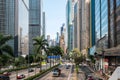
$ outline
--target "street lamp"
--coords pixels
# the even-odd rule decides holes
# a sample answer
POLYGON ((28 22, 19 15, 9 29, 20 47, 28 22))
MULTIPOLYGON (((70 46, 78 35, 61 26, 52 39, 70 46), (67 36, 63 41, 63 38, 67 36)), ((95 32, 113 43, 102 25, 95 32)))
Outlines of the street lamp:
POLYGON ((103 62, 102 67, 102 73, 103 75, 104 65, 104 52, 106 51, 102 50, 102 62, 103 60, 102 64, 103 62))

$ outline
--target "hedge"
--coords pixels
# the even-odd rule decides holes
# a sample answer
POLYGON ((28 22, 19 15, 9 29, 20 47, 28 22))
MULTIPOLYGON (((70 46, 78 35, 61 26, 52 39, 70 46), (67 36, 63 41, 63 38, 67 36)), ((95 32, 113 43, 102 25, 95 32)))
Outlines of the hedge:
MULTIPOLYGON (((5 72, 10 72, 20 70, 27 69, 29 67, 27 66, 23 66, 19 68, 18 68, 5 70, 0 72, 0 74, 3 74, 5 72)), ((38 65, 30 65, 30 67, 34 67, 38 65)))
POLYGON ((49 71, 50 71, 56 67, 60 65, 59 63, 58 65, 56 65, 46 70, 44 70, 37 74, 33 76, 31 76, 23 80, 35 80, 33 79, 38 78, 49 71))

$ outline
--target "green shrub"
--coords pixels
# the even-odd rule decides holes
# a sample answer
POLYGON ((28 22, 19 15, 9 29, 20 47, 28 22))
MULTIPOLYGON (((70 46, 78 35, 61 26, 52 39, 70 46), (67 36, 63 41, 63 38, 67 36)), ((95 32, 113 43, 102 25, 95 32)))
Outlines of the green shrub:
POLYGON ((49 71, 56 67, 60 65, 59 63, 58 65, 56 65, 46 70, 44 70, 41 72, 33 76, 31 76, 23 80, 33 80, 38 77, 47 72, 48 71, 49 71))

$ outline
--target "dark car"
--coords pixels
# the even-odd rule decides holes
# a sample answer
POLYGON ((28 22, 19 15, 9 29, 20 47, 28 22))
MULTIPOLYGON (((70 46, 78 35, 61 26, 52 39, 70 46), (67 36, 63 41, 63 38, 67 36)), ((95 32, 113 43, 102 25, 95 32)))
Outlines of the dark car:
POLYGON ((17 75, 17 79, 21 79, 25 78, 25 75, 23 74, 19 74, 21 75, 17 75))
POLYGON ((0 76, 0 80, 10 80, 9 76, 1 75, 0 76))
POLYGON ((61 70, 59 68, 55 68, 52 72, 53 76, 60 76, 61 74, 61 70))
POLYGON ((8 76, 12 74, 9 72, 4 72, 3 75, 8 76))
POLYGON ((27 70, 29 71, 27 72, 31 72, 35 71, 31 68, 27 70))
POLYGON ((66 69, 69 69, 71 67, 68 65, 66 65, 66 69))
POLYGON ((94 80, 92 76, 93 75, 88 75, 87 80, 94 80))

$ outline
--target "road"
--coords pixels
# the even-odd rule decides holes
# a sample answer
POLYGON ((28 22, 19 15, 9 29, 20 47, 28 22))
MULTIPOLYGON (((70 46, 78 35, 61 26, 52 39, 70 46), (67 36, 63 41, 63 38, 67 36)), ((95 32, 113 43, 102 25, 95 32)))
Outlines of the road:
MULTIPOLYGON (((28 72, 28 69, 21 70, 14 72, 16 71, 11 72, 11 75, 9 76, 10 78, 10 80, 16 80, 17 73, 18 74, 24 74, 25 76, 25 78, 27 78, 36 74, 39 73, 40 69, 41 68, 35 68, 35 67, 31 69, 35 70, 32 72, 28 72)), ((45 69, 51 67, 49 65, 51 64, 47 64, 47 67, 46 65, 42 65, 42 69, 45 69)), ((21 80, 23 80, 22 78, 21 80)), ((52 66, 53 66, 53 65, 52 64, 52 66)))
POLYGON ((68 76, 72 73, 70 73, 71 69, 71 67, 68 69, 67 70, 64 63, 63 66, 62 64, 59 68, 61 69, 61 75, 58 77, 54 77, 52 76, 52 72, 49 73, 43 77, 37 80, 69 80, 69 77, 71 76, 68 76))

